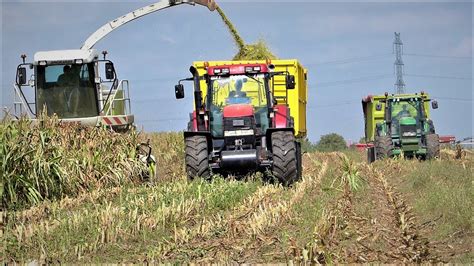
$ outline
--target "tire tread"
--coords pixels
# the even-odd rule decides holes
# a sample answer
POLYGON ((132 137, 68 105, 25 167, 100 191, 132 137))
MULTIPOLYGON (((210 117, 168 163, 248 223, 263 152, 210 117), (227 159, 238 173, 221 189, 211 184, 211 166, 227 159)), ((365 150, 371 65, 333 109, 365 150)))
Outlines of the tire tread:
POLYGON ((186 171, 188 178, 192 180, 196 177, 209 178, 210 176, 210 171, 208 159, 208 151, 207 140, 205 136, 192 136, 185 139, 185 159, 186 171))

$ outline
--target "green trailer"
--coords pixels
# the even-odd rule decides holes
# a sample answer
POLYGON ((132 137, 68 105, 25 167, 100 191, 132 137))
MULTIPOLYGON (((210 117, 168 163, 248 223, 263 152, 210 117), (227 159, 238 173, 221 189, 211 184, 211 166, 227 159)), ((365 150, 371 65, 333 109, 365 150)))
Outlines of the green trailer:
POLYGON ((372 144, 368 151, 368 157, 370 162, 379 159, 402 155, 409 157, 414 157, 424 159, 432 159, 439 156, 439 137, 435 132, 433 121, 430 118, 430 102, 433 109, 438 107, 437 101, 431 101, 428 94, 423 92, 412 94, 389 94, 365 97, 362 101, 365 125, 365 134, 366 142, 372 144))

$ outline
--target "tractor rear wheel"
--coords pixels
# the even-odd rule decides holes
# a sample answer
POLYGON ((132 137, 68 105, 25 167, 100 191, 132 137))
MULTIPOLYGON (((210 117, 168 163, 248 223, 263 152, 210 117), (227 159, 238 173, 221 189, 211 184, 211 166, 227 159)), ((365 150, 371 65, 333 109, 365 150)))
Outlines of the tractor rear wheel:
POLYGON ((439 157, 440 155, 440 147, 439 138, 438 134, 429 134, 427 135, 426 136, 426 144, 427 148, 426 159, 434 159, 439 157))
POLYGON ((393 145, 392 140, 390 136, 376 136, 375 139, 374 143, 376 155, 376 159, 390 158, 392 150, 393 149, 393 145))
POLYGON ((298 180, 298 167, 297 148, 294 133, 287 131, 279 131, 271 134, 272 149, 273 155, 273 160, 272 173, 284 186, 288 186, 298 180))
POLYGON ((188 179, 192 180, 196 177, 201 177, 207 179, 210 177, 210 171, 208 159, 208 149, 207 140, 205 136, 193 136, 185 138, 185 157, 186 171, 188 179))

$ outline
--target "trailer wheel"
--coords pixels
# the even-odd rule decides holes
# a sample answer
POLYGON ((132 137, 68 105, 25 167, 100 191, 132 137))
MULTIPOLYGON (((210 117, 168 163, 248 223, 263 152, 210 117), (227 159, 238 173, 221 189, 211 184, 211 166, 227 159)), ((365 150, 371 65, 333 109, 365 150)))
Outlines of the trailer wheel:
POLYGON ((376 136, 375 138, 374 145, 375 147, 376 159, 390 158, 392 150, 393 149, 393 145, 392 140, 390 136, 376 136))
POLYGON ((302 176, 302 170, 303 172, 302 165, 302 153, 301 144, 300 142, 296 142, 297 161, 297 169, 298 173, 297 178, 298 181, 301 180, 302 176))
POLYGON ((271 134, 272 147, 273 157, 273 162, 272 173, 284 186, 288 186, 298 180, 298 165, 297 150, 295 138, 292 132, 286 131, 279 131, 271 134))
POLYGON ((429 134, 427 135, 426 136, 426 140, 427 150, 426 159, 432 159, 439 158, 440 154, 440 147, 439 138, 438 134, 429 134))
POLYGON ((376 158, 375 147, 368 147, 367 150, 367 159, 369 164, 375 162, 376 158))
POLYGON ((208 151, 207 140, 205 136, 193 136, 185 138, 185 157, 186 171, 188 179, 192 180, 196 177, 201 177, 207 179, 210 177, 210 171, 208 159, 208 151))

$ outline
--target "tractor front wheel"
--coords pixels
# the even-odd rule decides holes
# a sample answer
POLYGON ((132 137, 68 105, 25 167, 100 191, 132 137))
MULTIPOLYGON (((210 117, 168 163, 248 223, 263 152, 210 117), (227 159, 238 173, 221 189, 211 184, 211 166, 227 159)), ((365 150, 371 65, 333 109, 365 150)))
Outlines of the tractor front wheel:
POLYGON ((430 134, 426 135, 426 144, 427 148, 426 159, 429 159, 427 160, 438 158, 440 155, 440 147, 439 138, 438 134, 430 134))
POLYGON ((375 138, 374 145, 375 147, 376 159, 390 158, 393 148, 393 145, 392 140, 390 136, 376 136, 375 138))
POLYGON ((292 184, 298 180, 299 172, 299 165, 298 160, 297 147, 294 134, 288 131, 279 131, 271 134, 272 149, 273 155, 273 162, 272 173, 284 186, 288 186, 292 184))
POLYGON ((208 149, 207 140, 205 136, 193 136, 185 138, 185 156, 186 172, 189 180, 193 180, 195 177, 199 177, 207 179, 210 177, 210 169, 208 159, 208 149))

